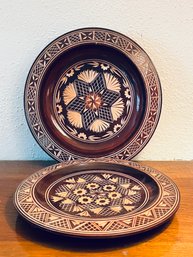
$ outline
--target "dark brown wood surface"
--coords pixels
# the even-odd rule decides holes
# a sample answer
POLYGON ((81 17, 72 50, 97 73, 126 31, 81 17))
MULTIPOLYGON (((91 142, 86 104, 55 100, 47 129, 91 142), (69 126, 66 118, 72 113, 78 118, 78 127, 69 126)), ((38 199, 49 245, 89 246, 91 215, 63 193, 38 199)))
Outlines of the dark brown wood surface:
POLYGON ((163 172, 176 182, 181 192, 181 201, 180 208, 173 219, 166 224, 158 228, 148 232, 134 236, 114 239, 102 240, 94 240, 71 238, 58 236, 50 233, 45 232, 37 228, 33 227, 19 216, 13 206, 13 195, 19 183, 25 178, 34 172, 55 162, 28 162, 18 161, 8 162, 4 161, 0 163, 0 187, 1 191, 0 200, 0 256, 4 257, 9 256, 19 256, 23 257, 28 256, 42 256, 40 257, 51 256, 53 257, 58 256, 98 256, 102 257, 111 256, 168 256, 189 257, 193 256, 193 166, 193 162, 184 162, 180 161, 172 162, 139 162, 144 165, 150 166, 163 172))

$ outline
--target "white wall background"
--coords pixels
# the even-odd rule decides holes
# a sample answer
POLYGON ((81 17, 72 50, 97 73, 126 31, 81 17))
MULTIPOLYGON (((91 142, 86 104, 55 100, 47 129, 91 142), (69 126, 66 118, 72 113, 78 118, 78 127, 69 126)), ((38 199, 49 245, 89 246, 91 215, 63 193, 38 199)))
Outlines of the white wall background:
POLYGON ((76 0, 9 0, 0 0, 0 146, 0 160, 33 160, 42 159, 47 160, 51 159, 39 146, 33 138, 28 128, 24 117, 23 102, 23 91, 27 74, 34 60, 41 50, 51 41, 62 34, 78 28, 96 26, 112 29, 127 35, 137 42, 150 56, 157 70, 161 80, 163 92, 163 105, 161 118, 156 131, 150 142, 135 159, 140 160, 171 160, 178 159, 193 160, 193 0, 148 0, 144 1, 138 0, 76 0))

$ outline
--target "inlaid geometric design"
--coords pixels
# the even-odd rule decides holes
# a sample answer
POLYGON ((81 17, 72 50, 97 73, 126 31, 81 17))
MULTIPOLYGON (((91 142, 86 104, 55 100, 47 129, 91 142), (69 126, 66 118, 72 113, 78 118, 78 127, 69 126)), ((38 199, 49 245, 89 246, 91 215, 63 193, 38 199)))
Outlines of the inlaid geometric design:
POLYGON ((16 191, 14 199, 15 205, 20 214, 29 221, 36 225, 51 231, 63 234, 94 237, 109 237, 139 233, 158 226, 165 222, 172 217, 177 210, 179 205, 179 191, 173 181, 157 170, 144 166, 134 162, 112 159, 86 159, 79 161, 73 161, 54 165, 41 170, 35 173, 22 182, 16 191), (65 176, 65 169, 72 169, 72 167, 85 167, 85 171, 75 171, 65 176), (143 177, 143 182, 136 179, 135 172, 129 173, 129 169, 135 169, 137 173, 141 172, 140 177, 143 177), (106 165, 106 169, 96 169, 98 160, 100 164, 106 165), (124 172, 115 171, 114 165, 119 165, 124 172), (159 190, 152 196, 152 190, 156 185, 159 190), (57 178, 49 184, 49 178, 53 177, 52 173, 57 178), (146 178, 153 181, 146 186, 146 178), (91 171, 87 165, 96 165, 91 171), (41 199, 39 199, 39 195, 37 190, 41 190, 41 199), (40 189, 39 187, 43 182, 44 186, 40 189))

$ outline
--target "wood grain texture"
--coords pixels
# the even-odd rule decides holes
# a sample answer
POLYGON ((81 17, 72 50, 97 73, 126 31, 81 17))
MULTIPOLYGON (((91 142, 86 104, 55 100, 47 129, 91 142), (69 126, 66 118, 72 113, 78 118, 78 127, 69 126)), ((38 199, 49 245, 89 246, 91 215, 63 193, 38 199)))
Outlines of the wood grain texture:
POLYGON ((38 256, 68 256, 82 256, 86 257, 91 255, 104 257, 109 256, 171 256, 193 256, 193 244, 192 227, 193 207, 192 203, 193 187, 193 162, 139 162, 144 165, 150 166, 163 172, 171 178, 179 187, 181 194, 181 203, 180 208, 172 221, 158 228, 148 232, 131 237, 103 240, 93 240, 62 237, 60 236, 45 232, 30 225, 18 215, 13 205, 13 195, 19 183, 24 179, 34 172, 53 163, 54 162, 29 162, 16 161, 12 162, 0 162, 0 186, 1 190, 0 201, 0 227, 1 231, 0 236, 0 256, 4 257, 9 256, 31 256, 29 257, 38 256))

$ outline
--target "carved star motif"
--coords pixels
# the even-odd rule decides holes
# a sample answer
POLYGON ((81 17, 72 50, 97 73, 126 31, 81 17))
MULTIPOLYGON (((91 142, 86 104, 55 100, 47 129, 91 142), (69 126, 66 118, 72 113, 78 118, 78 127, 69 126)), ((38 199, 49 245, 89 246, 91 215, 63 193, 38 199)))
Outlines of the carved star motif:
POLYGON ((77 79, 73 82, 76 92, 76 96, 67 106, 67 110, 70 110, 78 112, 82 115, 83 123, 84 128, 87 130, 90 126, 96 119, 100 119, 105 121, 109 123, 113 123, 113 119, 111 111, 111 107, 113 103, 117 101, 120 96, 119 93, 108 89, 104 78, 103 74, 99 73, 94 80, 89 83, 87 83, 77 79))

